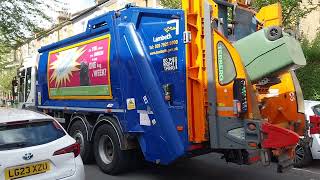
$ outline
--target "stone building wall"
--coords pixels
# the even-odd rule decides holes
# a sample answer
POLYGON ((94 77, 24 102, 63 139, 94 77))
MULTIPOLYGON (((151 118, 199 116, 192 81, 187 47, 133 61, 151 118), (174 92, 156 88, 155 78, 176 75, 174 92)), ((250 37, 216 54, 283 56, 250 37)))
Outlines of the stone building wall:
MULTIPOLYGON (((314 39, 318 31, 319 33, 320 29, 320 8, 317 9, 313 11, 300 21, 299 28, 303 35, 304 36, 308 38, 310 40, 314 39)), ((302 5, 310 6, 308 2, 310 0, 302 0, 303 4, 302 5)), ((312 0, 312 5, 315 5, 320 3, 320 0, 312 0)))
MULTIPOLYGON (((52 29, 49 29, 46 36, 39 37, 35 36, 35 38, 18 48, 15 54, 16 54, 14 58, 16 62, 22 63, 26 58, 36 58, 38 54, 37 52, 40 47, 59 41, 80 33, 84 32, 87 26, 88 20, 105 13, 112 10, 117 10, 123 8, 126 4, 131 2, 136 3, 136 5, 141 7, 145 7, 147 2, 148 7, 159 7, 160 5, 159 0, 109 0, 97 7, 92 11, 88 11, 90 8, 84 10, 76 13, 71 16, 71 20, 63 22, 52 29)), ((101 3, 105 1, 105 0, 96 1, 96 3, 101 3)))

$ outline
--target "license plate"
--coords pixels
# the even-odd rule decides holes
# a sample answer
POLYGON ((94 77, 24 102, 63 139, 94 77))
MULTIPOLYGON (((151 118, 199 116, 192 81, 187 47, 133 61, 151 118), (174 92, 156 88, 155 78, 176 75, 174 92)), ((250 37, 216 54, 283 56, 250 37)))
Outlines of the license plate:
POLYGON ((40 162, 26 165, 9 168, 5 170, 5 174, 6 180, 11 180, 24 177, 30 176, 38 174, 44 173, 50 170, 50 165, 49 161, 42 161, 44 162, 40 162))

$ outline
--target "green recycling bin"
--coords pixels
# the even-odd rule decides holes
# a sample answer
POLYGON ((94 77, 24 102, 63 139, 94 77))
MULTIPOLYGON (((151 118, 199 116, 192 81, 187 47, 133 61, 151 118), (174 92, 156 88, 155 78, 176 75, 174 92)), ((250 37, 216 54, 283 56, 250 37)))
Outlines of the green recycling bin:
POLYGON ((266 77, 275 76, 280 74, 289 69, 295 69, 302 66, 306 65, 306 60, 299 42, 293 37, 286 33, 282 33, 281 29, 277 30, 278 35, 271 30, 275 29, 264 28, 234 43, 234 47, 236 48, 240 55, 248 74, 251 81, 257 81, 266 77))

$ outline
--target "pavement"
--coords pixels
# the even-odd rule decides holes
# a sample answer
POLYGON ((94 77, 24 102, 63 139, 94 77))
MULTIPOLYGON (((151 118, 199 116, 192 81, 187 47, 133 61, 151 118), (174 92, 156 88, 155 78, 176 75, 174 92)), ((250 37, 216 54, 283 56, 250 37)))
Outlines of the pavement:
POLYGON ((183 160, 168 166, 146 165, 136 170, 115 176, 110 176, 104 173, 94 164, 85 166, 86 178, 88 180, 169 180, 173 179, 194 180, 320 180, 320 161, 314 161, 309 167, 301 169, 294 168, 284 173, 277 173, 275 165, 264 167, 263 165, 259 164, 248 166, 241 166, 230 163, 226 163, 225 161, 220 159, 220 155, 213 153, 189 159, 183 160))

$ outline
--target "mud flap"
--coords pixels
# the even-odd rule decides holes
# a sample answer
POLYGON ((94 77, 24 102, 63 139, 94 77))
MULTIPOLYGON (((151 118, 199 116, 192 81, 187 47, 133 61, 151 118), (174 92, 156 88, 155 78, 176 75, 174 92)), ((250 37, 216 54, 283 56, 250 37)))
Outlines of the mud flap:
MULTIPOLYGON (((292 153, 288 152, 285 152, 281 153, 278 157, 277 171, 278 173, 282 173, 286 171, 287 170, 291 169, 293 167, 294 161, 290 155, 292 153)), ((288 149, 289 151, 292 149, 288 149)))

